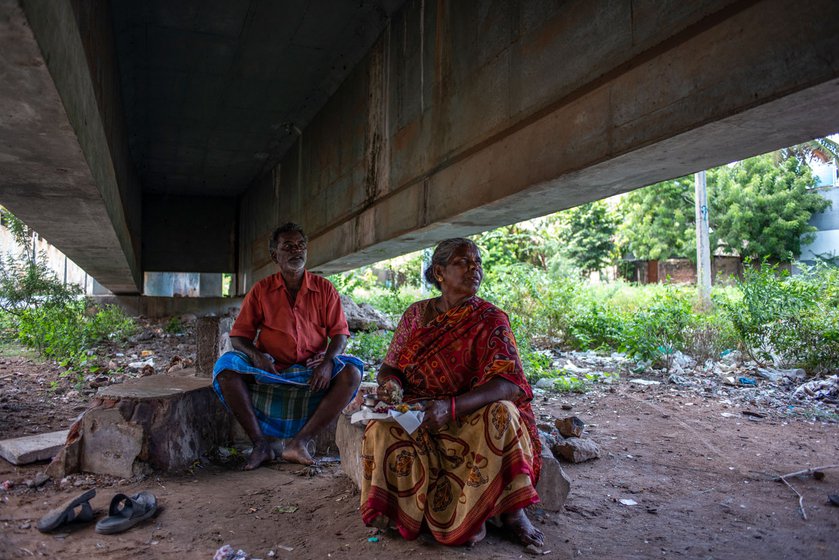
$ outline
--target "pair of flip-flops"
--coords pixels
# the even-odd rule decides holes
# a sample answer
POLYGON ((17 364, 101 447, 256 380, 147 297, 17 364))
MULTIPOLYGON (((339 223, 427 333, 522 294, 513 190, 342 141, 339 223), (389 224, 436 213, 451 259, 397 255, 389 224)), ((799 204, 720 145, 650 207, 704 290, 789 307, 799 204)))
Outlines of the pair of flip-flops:
MULTIPOLYGON (((95 529, 97 533, 106 534, 120 533, 153 516, 157 511, 157 501, 155 496, 149 492, 140 492, 132 496, 117 494, 112 498, 108 516, 97 522, 95 529)), ((67 501, 49 512, 37 522, 36 527, 42 532, 50 532, 72 523, 82 523, 91 521, 96 517, 88 501, 96 495, 96 489, 91 489, 67 501)))

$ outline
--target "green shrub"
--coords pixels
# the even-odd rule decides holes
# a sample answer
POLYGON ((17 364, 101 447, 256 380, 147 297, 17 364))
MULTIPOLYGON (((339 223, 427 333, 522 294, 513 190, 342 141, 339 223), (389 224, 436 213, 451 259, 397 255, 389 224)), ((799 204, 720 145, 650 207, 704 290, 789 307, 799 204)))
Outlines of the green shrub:
POLYGON ((590 297, 582 296, 567 319, 568 324, 565 342, 573 349, 582 350, 597 350, 611 348, 617 348, 623 335, 624 326, 622 316, 613 306, 590 297))
POLYGON ((812 267, 802 266, 802 274, 791 277, 787 271, 779 271, 777 267, 764 262, 759 268, 747 268, 743 280, 736 284, 738 295, 718 302, 731 321, 740 345, 757 361, 804 367, 813 372, 839 370, 839 270, 823 264, 812 267))
POLYGON ((678 288, 670 284, 662 286, 649 305, 631 314, 628 318, 624 327, 620 348, 632 359, 670 367, 672 358, 676 351, 685 349, 689 330, 694 322, 690 297, 678 288))
POLYGON ((386 354, 393 336, 393 333, 389 331, 371 331, 369 332, 356 332, 350 339, 347 346, 347 352, 351 353, 368 363, 378 363, 382 362, 386 354))
POLYGON ((135 331, 135 323, 119 307, 111 305, 99 306, 82 296, 78 287, 72 285, 64 286, 47 266, 43 254, 34 260, 8 255, 0 265, 0 305, 3 311, 0 323, 4 337, 13 337, 23 345, 36 350, 43 356, 56 360, 68 370, 64 375, 74 374, 79 382, 84 371, 98 371, 98 366, 94 348, 98 343, 126 338, 135 331))

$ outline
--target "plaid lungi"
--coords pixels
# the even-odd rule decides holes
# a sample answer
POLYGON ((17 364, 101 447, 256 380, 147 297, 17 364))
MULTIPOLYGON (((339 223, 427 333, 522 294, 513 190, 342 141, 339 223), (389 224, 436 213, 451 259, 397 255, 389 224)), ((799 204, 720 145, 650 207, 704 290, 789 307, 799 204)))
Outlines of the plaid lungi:
MULTIPOLYGON (((222 402, 226 405, 216 376, 221 372, 227 370, 254 376, 255 383, 248 385, 255 414, 263 432, 267 436, 286 439, 293 437, 299 432, 314 412, 328 390, 313 392, 309 390, 308 383, 313 370, 297 363, 278 373, 272 373, 254 367, 247 355, 237 351, 231 351, 222 355, 215 364, 213 372, 213 387, 222 402)), ((341 355, 333 359, 332 379, 348 364, 355 366, 363 374, 363 363, 356 357, 349 355, 341 355)))

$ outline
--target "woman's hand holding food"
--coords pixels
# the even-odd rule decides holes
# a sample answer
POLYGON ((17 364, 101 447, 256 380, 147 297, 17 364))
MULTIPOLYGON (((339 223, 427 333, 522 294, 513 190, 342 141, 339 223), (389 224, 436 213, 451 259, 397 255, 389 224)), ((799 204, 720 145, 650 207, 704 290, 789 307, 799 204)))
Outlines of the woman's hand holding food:
POLYGON ((392 405, 398 404, 402 402, 403 392, 401 385, 393 379, 388 379, 377 387, 377 397, 379 400, 392 405))

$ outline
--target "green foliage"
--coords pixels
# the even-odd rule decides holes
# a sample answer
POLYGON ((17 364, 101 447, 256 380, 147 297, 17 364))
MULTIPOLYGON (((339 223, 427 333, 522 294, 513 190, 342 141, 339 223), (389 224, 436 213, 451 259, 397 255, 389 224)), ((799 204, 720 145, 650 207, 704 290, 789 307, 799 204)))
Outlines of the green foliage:
POLYGON ((34 349, 42 356, 56 360, 67 369, 64 375, 74 375, 78 383, 84 371, 96 372, 99 368, 93 348, 97 343, 125 338, 135 331, 135 323, 119 307, 111 305, 99 306, 83 297, 78 287, 72 285, 64 286, 48 268, 43 254, 32 260, 24 256, 7 255, 0 265, 0 326, 5 340, 13 338, 23 345, 34 349))
POLYGON ((615 244, 613 238, 618 226, 618 217, 603 200, 585 204, 565 211, 558 214, 560 225, 558 233, 562 253, 566 254, 570 259, 585 274, 603 269, 615 259, 615 244))
MULTIPOLYGON (((808 224, 812 215, 827 208, 830 203, 812 190, 815 182, 808 167, 795 157, 778 162, 770 153, 710 170, 708 176, 709 219, 711 228, 710 243, 712 253, 719 249, 744 257, 789 261, 800 254, 801 243, 810 241, 814 228, 808 224)), ((644 260, 658 260, 674 257, 685 257, 695 261, 695 218, 693 177, 689 176, 657 184, 630 193, 621 201, 621 210, 625 218, 620 226, 618 236, 623 249, 644 260)))
POLYGON ((808 223, 812 215, 827 208, 830 203, 811 189, 815 183, 809 168, 797 159, 791 157, 777 166, 769 154, 744 160, 730 167, 720 167, 715 175, 715 184, 709 190, 709 197, 713 202, 714 210, 710 218, 719 244, 734 250, 741 256, 756 259, 768 258, 778 261, 789 261, 800 254, 802 241, 807 242, 812 241, 812 233, 816 229, 808 223))
POLYGON ((573 309, 572 315, 567 318, 567 328, 565 341, 571 348, 579 350, 597 350, 617 347, 622 337, 623 323, 621 315, 615 307, 585 294, 581 296, 573 309))
POLYGON ((347 346, 347 352, 352 353, 367 363, 381 363, 384 359, 393 336, 393 333, 389 331, 371 331, 367 332, 356 332, 350 339, 347 346))
POLYGON ((805 164, 814 161, 833 161, 839 163, 839 143, 829 138, 817 138, 807 142, 781 149, 774 154, 775 161, 783 161, 787 159, 794 158, 805 164))
POLYGON ((499 268, 527 263, 545 267, 544 255, 541 251, 544 239, 536 232, 525 228, 519 224, 508 225, 471 237, 481 249, 484 271, 487 273, 499 268))
POLYGON ((695 259, 695 228, 694 187, 692 177, 682 177, 633 191, 624 197, 620 204, 621 212, 624 218, 618 230, 619 241, 623 249, 641 260, 661 260, 673 257, 686 257, 695 259))
POLYGON ((185 326, 179 317, 174 316, 169 319, 164 327, 164 331, 170 334, 178 334, 184 331, 185 326))
POLYGON ((688 335, 694 319, 691 307, 691 298, 682 290, 670 284, 662 286, 649 305, 628 317, 622 335, 621 350, 626 352, 629 357, 639 361, 670 367, 672 358, 676 351, 685 349, 688 335))
POLYGON ((62 306, 80 295, 80 290, 74 286, 65 286, 47 266, 45 255, 40 255, 34 260, 9 254, 0 263, 0 309, 6 313, 17 316, 38 306, 62 306))
POLYGON ((737 283, 739 297, 720 300, 718 303, 730 320, 741 345, 756 360, 804 367, 811 371, 835 371, 839 366, 839 269, 823 265, 804 269, 804 274, 791 276, 785 271, 779 271, 777 267, 764 262, 761 267, 746 269, 743 281, 737 283))

